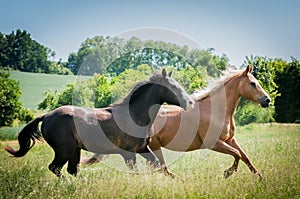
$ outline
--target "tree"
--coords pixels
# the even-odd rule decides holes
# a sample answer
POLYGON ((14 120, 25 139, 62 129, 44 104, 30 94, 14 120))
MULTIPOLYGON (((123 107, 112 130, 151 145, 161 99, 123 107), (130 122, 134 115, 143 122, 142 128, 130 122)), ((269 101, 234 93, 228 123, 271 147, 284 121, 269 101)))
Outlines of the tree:
POLYGON ((22 121, 26 121, 27 122, 33 118, 33 116, 31 112, 26 109, 23 109, 20 100, 21 90, 18 82, 9 78, 10 74, 0 70, 0 97, 1 101, 0 106, 0 126, 10 126, 12 125, 14 120, 18 118, 22 121))
POLYGON ((109 37, 97 36, 93 38, 85 40, 81 45, 77 53, 71 53, 69 56, 67 66, 75 74, 88 75, 92 75, 95 73, 109 73, 110 76, 116 76, 128 69, 136 69, 139 65, 146 64, 155 69, 167 66, 172 66, 177 70, 185 69, 188 65, 194 67, 200 66, 206 69, 208 74, 215 77, 219 76, 222 73, 219 71, 227 69, 228 59, 225 54, 219 56, 214 54, 214 49, 201 50, 197 49, 189 50, 187 46, 182 47, 175 44, 159 41, 148 40, 144 41, 140 40, 139 38, 133 37, 127 40, 121 39, 117 37, 109 37))
POLYGON ((278 86, 278 91, 280 95, 275 100, 275 117, 276 121, 281 122, 300 122, 300 102, 299 98, 300 88, 300 65, 299 61, 292 57, 292 61, 290 63, 282 65, 279 69, 275 80, 278 86))
POLYGON ((12 31, 12 33, 5 35, 0 32, 0 67, 5 68, 27 72, 40 72, 45 73, 68 74, 72 74, 65 68, 65 64, 60 61, 57 63, 49 60, 55 56, 55 52, 48 48, 40 44, 36 41, 31 38, 31 35, 24 30, 22 32, 19 28, 16 32, 12 31))
POLYGON ((183 86, 187 93, 191 94, 195 92, 195 91, 206 87, 207 85, 207 81, 206 81, 208 76, 207 71, 204 69, 206 68, 200 67, 201 66, 195 67, 187 66, 187 67, 179 71, 175 72, 173 77, 183 86))

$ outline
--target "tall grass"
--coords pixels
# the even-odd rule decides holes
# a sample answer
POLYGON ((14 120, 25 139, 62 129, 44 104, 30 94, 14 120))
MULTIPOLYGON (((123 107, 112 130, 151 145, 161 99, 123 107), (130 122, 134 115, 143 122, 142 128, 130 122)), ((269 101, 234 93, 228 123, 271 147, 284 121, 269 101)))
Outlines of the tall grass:
MULTIPOLYGON (((300 198, 300 156, 300 125, 266 124, 252 124, 247 126, 238 128, 236 137, 242 147, 263 176, 262 180, 252 174, 244 163, 240 162, 238 172, 227 179, 223 179, 223 171, 232 165, 234 159, 228 155, 202 150, 186 153, 171 165, 170 169, 180 177, 173 179, 158 172, 151 172, 136 174, 117 171, 100 163, 87 167, 82 167, 80 176, 76 178, 68 175, 65 167, 63 171, 65 178, 57 178, 47 168, 53 157, 53 150, 45 143, 40 143, 33 147, 24 158, 11 158, 4 150, 0 151, 1 160, 0 165, 0 198, 296 198, 300 198)), ((15 141, 2 141, 1 145, 17 146, 15 141)), ((115 164, 124 164, 121 159, 115 164)))

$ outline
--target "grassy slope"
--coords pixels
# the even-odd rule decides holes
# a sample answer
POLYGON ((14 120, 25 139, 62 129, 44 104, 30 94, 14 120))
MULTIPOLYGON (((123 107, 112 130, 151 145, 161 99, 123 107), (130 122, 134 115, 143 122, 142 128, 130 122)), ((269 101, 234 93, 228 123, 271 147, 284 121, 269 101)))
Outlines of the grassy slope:
POLYGON ((51 74, 31 73, 21 72, 15 71, 11 71, 10 74, 11 74, 11 78, 15 80, 20 81, 20 84, 22 92, 21 99, 22 103, 25 108, 36 109, 38 104, 44 97, 43 95, 46 90, 50 89, 55 90, 59 90, 63 88, 68 83, 75 80, 77 76, 55 75, 51 74))
MULTIPOLYGON (((208 151, 202 150, 186 153, 169 168, 181 178, 177 179, 171 179, 158 172, 135 174, 120 172, 102 165, 98 164, 82 168, 81 177, 75 178, 68 175, 65 166, 63 170, 66 178, 58 179, 47 168, 53 157, 52 149, 45 143, 41 143, 32 148, 26 156, 18 159, 9 157, 4 151, 0 149, 0 198, 119 198, 300 198, 300 164, 299 160, 300 150, 300 125, 268 124, 253 124, 238 128, 237 140, 264 177, 261 181, 249 171, 245 164, 241 162, 237 173, 227 179, 223 179, 223 171, 233 164, 233 157, 214 152, 210 152, 204 156, 200 155, 208 151)), ((5 142, 1 141, 1 146, 8 144, 15 147, 17 146, 15 141, 5 142)), ((125 164, 121 161, 115 164, 125 164)))

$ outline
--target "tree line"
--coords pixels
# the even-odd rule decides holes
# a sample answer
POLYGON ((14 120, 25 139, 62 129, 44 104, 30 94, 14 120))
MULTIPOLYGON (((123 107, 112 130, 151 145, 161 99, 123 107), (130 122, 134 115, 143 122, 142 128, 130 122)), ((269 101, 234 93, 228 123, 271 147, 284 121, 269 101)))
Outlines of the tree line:
POLYGON ((111 37, 97 36, 93 38, 85 40, 81 45, 77 53, 70 53, 66 67, 70 69, 75 74, 88 75, 92 75, 97 72, 101 74, 108 73, 112 76, 116 76, 118 75, 127 69, 136 69, 139 65, 146 64, 155 69, 166 66, 173 66, 177 71, 185 68, 188 66, 194 67, 201 66, 206 68, 208 74, 215 77, 221 75, 220 71, 226 69, 228 65, 228 57, 224 54, 220 56, 214 54, 214 49, 210 48, 205 50, 195 49, 190 50, 186 45, 182 47, 178 45, 161 41, 148 40, 144 41, 136 37, 132 37, 127 40, 116 37, 111 37))
POLYGON ((102 36, 98 36, 84 40, 77 52, 73 52, 69 54, 67 62, 60 61, 56 62, 50 60, 55 58, 55 52, 32 39, 31 36, 27 31, 18 29, 16 32, 13 31, 9 34, 0 33, 0 67, 7 69, 17 70, 25 72, 46 73, 84 75, 93 76, 95 72, 102 74, 107 73, 111 76, 116 76, 127 69, 135 69, 142 64, 146 64, 150 66, 154 69, 165 66, 173 66, 175 69, 180 70, 189 66, 194 67, 201 66, 205 68, 210 76, 216 77, 220 75, 222 70, 227 68, 229 59, 224 53, 220 56, 214 54, 214 48, 204 49, 190 49, 186 46, 180 46, 175 44, 159 41, 148 40, 144 41, 136 37, 132 37, 128 40, 116 37, 102 36))
MULTIPOLYGON (((30 38, 30 34, 25 31, 18 30, 7 35, 0 34, 0 67, 29 72, 38 72, 64 74, 91 75, 90 79, 79 83, 74 82, 67 85, 61 92, 55 91, 46 91, 44 100, 39 104, 39 108, 50 110, 62 105, 71 104, 90 107, 104 107, 125 95, 134 83, 150 76, 153 71, 163 67, 174 70, 174 77, 190 94, 198 89, 206 87, 208 79, 219 77, 223 71, 229 68, 228 57, 224 54, 220 56, 214 54, 214 49, 190 49, 186 46, 180 46, 166 42, 149 40, 143 41, 135 37, 126 40, 116 37, 97 36, 91 39, 86 39, 81 45, 77 52, 70 53, 67 62, 55 62, 50 60, 56 53, 30 38)), ((241 99, 235 116, 238 125, 243 125, 253 122, 300 122, 300 103, 298 95, 300 91, 300 61, 292 57, 290 62, 279 58, 251 56, 246 58, 242 68, 249 64, 254 66, 254 75, 259 81, 264 89, 270 94, 274 106, 267 109, 262 109, 249 101, 241 99)), ((10 76, 1 72, 2 99, 6 99, 10 96, 18 98, 18 85, 13 85, 17 95, 3 94, 6 88, 12 90, 8 85, 18 83, 7 80, 10 76)), ((11 118, 30 118, 28 111, 24 109, 22 114, 14 114, 11 118)), ((1 119, 7 116, 10 105, 5 106, 2 102, 1 119)), ((20 107, 18 101, 13 102, 7 100, 10 104, 14 103, 20 107)), ((10 121, 0 125, 12 124, 10 121)), ((20 108, 15 109, 20 112, 20 108)))
POLYGON ((0 69, 10 69, 25 72, 43 73, 60 74, 69 75, 73 73, 65 67, 66 63, 51 61, 49 60, 55 56, 55 52, 39 43, 31 38, 31 35, 27 31, 18 29, 15 33, 13 30, 10 34, 4 34, 0 32, 0 69))

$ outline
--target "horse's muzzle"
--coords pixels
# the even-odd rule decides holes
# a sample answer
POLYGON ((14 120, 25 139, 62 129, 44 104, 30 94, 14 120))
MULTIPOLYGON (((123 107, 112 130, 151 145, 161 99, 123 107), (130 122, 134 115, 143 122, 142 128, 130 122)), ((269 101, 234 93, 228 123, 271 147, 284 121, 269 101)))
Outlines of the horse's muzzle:
POLYGON ((264 108, 268 107, 270 105, 271 101, 271 100, 268 96, 264 96, 260 98, 259 99, 260 105, 264 108))

